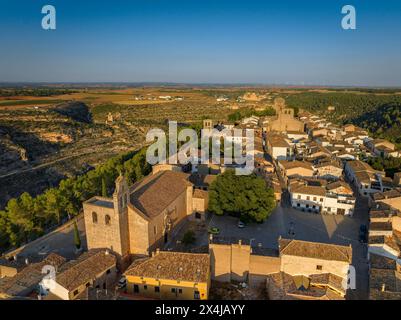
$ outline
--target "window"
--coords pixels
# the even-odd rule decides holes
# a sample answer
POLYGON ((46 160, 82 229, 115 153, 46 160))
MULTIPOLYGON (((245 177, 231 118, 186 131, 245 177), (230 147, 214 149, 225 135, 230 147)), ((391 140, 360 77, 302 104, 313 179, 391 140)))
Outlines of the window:
POLYGON ((310 200, 310 196, 307 196, 307 200, 310 200))
POLYGON ((171 288, 171 292, 174 293, 176 293, 176 289, 175 288, 171 288))
POLYGON ((313 201, 317 201, 317 197, 313 197, 313 201))
POLYGON ((298 195, 298 199, 301 199, 301 195, 298 195))
POLYGON ((297 203, 297 207, 300 207, 300 203, 297 203))
POLYGON ((110 223, 111 219, 109 215, 106 215, 105 218, 105 223, 106 225, 110 225, 110 223))
POLYGON ((306 204, 306 208, 309 208, 309 204, 306 204))
POLYGON ((110 274, 111 272, 111 270, 109 268, 106 272, 106 274, 110 274))
POLYGON ((144 290, 147 290, 148 286, 147 288, 147 285, 144 285, 144 290))
POLYGON ((323 202, 323 198, 320 198, 320 202, 323 202))
POLYGON ((181 294, 182 294, 183 290, 182 292, 182 289, 178 289, 178 293, 181 294))
POLYGON ((87 289, 90 285, 89 281, 87 284, 86 282, 86 287, 87 289))
POLYGON ((321 265, 317 265, 316 268, 316 270, 320 270, 320 272, 323 268, 323 266, 321 265))
POLYGON ((331 207, 327 207, 327 211, 330 212, 331 212, 331 207))
POLYGON ((157 228, 158 227, 154 226, 154 233, 156 236, 157 232, 157 228))
POLYGON ((74 296, 78 295, 79 291, 80 290, 75 290, 73 293, 74 296))
POLYGON ((139 286, 135 284, 134 287, 134 293, 139 293, 139 286))
POLYGON ((154 288, 155 292, 159 293, 160 292, 160 288, 161 287, 157 286, 154 288))
POLYGON ((200 295, 199 291, 194 291, 194 299, 198 299, 196 300, 200 299, 200 295))
POLYGON ((92 212, 92 219, 93 223, 97 223, 98 221, 98 217, 96 212, 92 212))

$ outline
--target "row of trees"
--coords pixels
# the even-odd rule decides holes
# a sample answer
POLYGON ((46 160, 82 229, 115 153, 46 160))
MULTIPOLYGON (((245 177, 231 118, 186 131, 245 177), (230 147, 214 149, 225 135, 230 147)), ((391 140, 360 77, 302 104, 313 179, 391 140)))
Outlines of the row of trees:
POLYGON ((43 235, 48 229, 58 225, 67 218, 71 218, 77 215, 80 211, 82 207, 82 202, 95 195, 109 196, 113 190, 114 186, 114 182, 120 172, 124 173, 130 183, 137 181, 146 175, 151 172, 151 167, 146 161, 146 149, 143 149, 138 152, 132 152, 109 159, 105 164, 99 166, 95 169, 90 171, 84 175, 72 178, 68 178, 61 181, 58 187, 49 189, 43 193, 35 197, 25 192, 20 197, 9 200, 4 210, 0 212, 0 251, 4 251, 11 246, 17 246, 43 235))
POLYGON ((43 97, 59 95, 75 93, 77 91, 69 89, 43 88, 34 88, 30 89, 24 88, 16 88, 18 89, 12 88, 14 89, 0 89, 0 96, 4 97, 15 96, 28 96, 43 97))

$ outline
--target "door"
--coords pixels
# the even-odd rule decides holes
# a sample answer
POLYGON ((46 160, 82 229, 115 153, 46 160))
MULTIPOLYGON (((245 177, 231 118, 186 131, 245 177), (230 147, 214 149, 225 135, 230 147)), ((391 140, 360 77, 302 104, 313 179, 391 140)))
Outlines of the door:
POLYGON ((134 285, 134 293, 139 293, 139 286, 138 285, 134 285))
POLYGON ((337 210, 337 214, 341 215, 345 215, 345 209, 342 209, 338 208, 337 210))

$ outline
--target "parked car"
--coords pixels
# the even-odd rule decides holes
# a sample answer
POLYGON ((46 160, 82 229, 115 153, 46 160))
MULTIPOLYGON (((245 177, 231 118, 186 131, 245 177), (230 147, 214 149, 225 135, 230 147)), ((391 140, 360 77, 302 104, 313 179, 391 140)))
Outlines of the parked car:
POLYGON ((220 233, 220 229, 216 227, 210 227, 208 231, 210 234, 217 235, 220 233))
POLYGON ((239 221, 237 225, 239 229, 240 228, 245 228, 245 226, 246 226, 244 222, 240 221, 239 221))
POLYGON ((360 225, 359 234, 359 241, 362 243, 367 243, 368 239, 368 230, 366 225, 362 224, 360 225))
POLYGON ((126 287, 126 282, 127 282, 125 277, 122 277, 118 282, 117 286, 120 290, 121 289, 126 287))

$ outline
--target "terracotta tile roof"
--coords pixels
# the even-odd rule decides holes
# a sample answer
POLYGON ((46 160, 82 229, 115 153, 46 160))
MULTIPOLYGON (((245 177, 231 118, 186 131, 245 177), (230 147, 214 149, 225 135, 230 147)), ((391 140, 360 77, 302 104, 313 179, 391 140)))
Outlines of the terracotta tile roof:
POLYGON ((267 285, 269 292, 274 296, 269 296, 270 299, 275 300, 284 300, 305 299, 312 300, 310 299, 329 300, 344 300, 343 296, 345 293, 342 287, 342 279, 334 275, 329 274, 305 276, 293 276, 283 272, 276 273, 270 274, 267 277, 267 285))
POLYGON ((289 255, 312 258, 318 259, 340 261, 352 263, 352 248, 347 246, 343 246, 316 242, 312 242, 279 238, 279 245, 280 255, 289 255))
POLYGON ((369 227, 370 231, 390 231, 392 230, 392 226, 391 222, 371 222, 369 227))
POLYGON ((76 260, 70 261, 63 265, 56 277, 56 282, 68 290, 71 291, 88 282, 93 280, 100 274, 106 271, 116 265, 116 257, 112 254, 103 249, 94 249, 96 250, 91 250, 83 254, 76 260))
POLYGON ((208 192, 203 190, 195 189, 193 193, 193 198, 202 199, 207 199, 208 197, 208 192))
POLYGON ((379 269, 386 269, 395 270, 396 268, 396 261, 393 259, 388 258, 381 255, 373 254, 375 253, 371 253, 370 252, 369 257, 370 268, 379 269))
POLYGON ((376 193, 373 195, 373 199, 376 201, 381 200, 395 198, 401 197, 401 188, 398 188, 384 192, 380 192, 376 193))
POLYGON ((281 160, 280 162, 279 160, 280 165, 284 167, 285 170, 287 170, 295 168, 304 168, 313 171, 312 165, 310 163, 303 161, 294 160, 294 161, 281 160))
POLYGON ((267 140, 272 147, 281 147, 288 148, 290 147, 289 143, 285 140, 283 136, 271 134, 270 133, 267 137, 267 140))
POLYGON ((401 292, 401 286, 400 275, 396 270, 392 269, 382 269, 370 268, 370 279, 369 284, 371 289, 383 290, 383 284, 385 291, 396 292, 401 292))
POLYGON ((182 193, 186 190, 187 187, 192 185, 188 180, 189 175, 181 172, 167 171, 162 171, 155 174, 148 176, 144 179, 132 187, 132 192, 130 196, 130 201, 131 205, 148 217, 154 217, 158 215, 182 193))
POLYGON ((352 192, 352 189, 349 184, 343 181, 335 181, 337 182, 330 183, 326 186, 327 190, 333 190, 338 188, 341 187, 345 188, 352 192))
POLYGON ((0 280, 0 293, 12 296, 16 296, 24 294, 28 294, 27 290, 33 290, 36 285, 43 279, 44 275, 42 272, 43 267, 47 265, 51 265, 57 269, 67 260, 65 258, 54 253, 50 253, 45 259, 38 263, 33 263, 24 268, 21 272, 17 273, 14 277, 8 278, 4 278, 0 280))
POLYGON ((320 186, 315 186, 305 185, 299 184, 301 185, 295 185, 291 188, 291 192, 294 193, 306 194, 311 195, 325 196, 326 194, 326 190, 325 188, 320 186))
POLYGON ((124 274, 127 276, 135 276, 162 279, 197 282, 207 282, 210 276, 210 258, 209 254, 186 253, 161 251, 152 257, 134 261, 124 274))
POLYGON ((384 243, 388 246, 394 250, 400 255, 401 251, 401 247, 399 243, 396 241, 398 240, 397 237, 393 236, 386 236, 384 239, 384 243))

